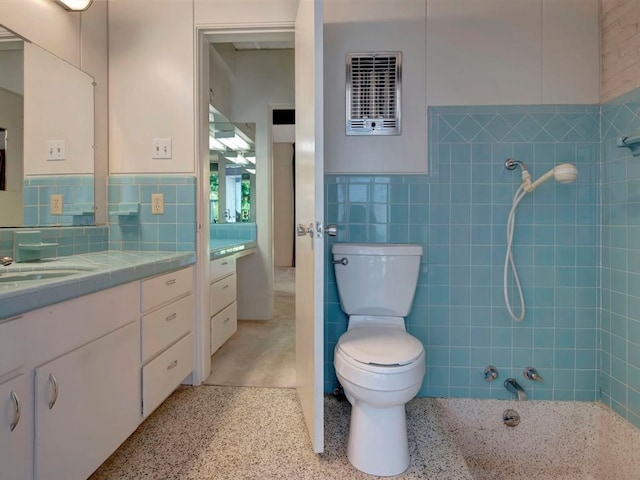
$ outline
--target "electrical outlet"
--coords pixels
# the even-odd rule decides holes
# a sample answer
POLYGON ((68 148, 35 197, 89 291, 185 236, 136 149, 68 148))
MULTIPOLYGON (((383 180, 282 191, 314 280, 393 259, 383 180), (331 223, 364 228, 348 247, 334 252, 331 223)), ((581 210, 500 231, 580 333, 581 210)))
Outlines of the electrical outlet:
POLYGON ((151 195, 151 206, 152 214, 157 215, 164 214, 164 199, 162 193, 156 193, 151 195))
POLYGON ((52 140, 47 142, 47 154, 46 158, 48 161, 57 160, 64 160, 66 156, 65 140, 52 140))
POLYGON ((152 141, 152 159, 172 159, 172 138, 154 138, 152 141))
POLYGON ((63 194, 52 194, 50 197, 50 215, 63 215, 63 194))

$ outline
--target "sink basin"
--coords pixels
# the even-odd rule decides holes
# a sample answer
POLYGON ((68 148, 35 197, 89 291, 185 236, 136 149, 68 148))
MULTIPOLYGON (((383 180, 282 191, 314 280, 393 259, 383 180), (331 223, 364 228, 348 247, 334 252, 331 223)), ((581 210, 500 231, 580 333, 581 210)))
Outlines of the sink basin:
POLYGON ((17 272, 13 271, 2 274, 0 274, 0 284, 6 284, 28 282, 54 279, 66 277, 83 273, 87 273, 87 270, 73 269, 52 269, 50 270, 41 270, 17 272))

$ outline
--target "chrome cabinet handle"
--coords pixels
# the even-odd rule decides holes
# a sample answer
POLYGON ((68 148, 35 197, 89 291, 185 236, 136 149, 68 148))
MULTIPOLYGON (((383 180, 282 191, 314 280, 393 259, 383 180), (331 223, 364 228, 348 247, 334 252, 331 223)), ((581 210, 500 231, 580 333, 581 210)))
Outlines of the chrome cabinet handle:
POLYGON ((173 313, 165 318, 165 322, 166 321, 168 322, 173 320, 177 317, 177 313, 173 313))
POLYGON ((165 285, 170 286, 170 285, 174 285, 176 283, 176 279, 170 279, 165 282, 165 285))
POLYGON ((14 391, 11 391, 10 396, 13 403, 14 411, 14 418, 13 422, 9 424, 10 431, 14 431, 19 422, 21 415, 21 410, 20 399, 14 391))
POLYGON ((53 398, 49 401, 48 406, 49 410, 50 408, 51 410, 57 401, 58 395, 58 382, 56 378, 53 374, 49 374, 49 382, 51 385, 53 389, 53 398))
POLYGON ((230 321, 230 317, 228 317, 222 322, 225 323, 226 323, 230 321))
POLYGON ((227 284, 223 286, 222 289, 222 290, 227 289, 229 288, 229 284, 227 284))
POLYGON ((174 368, 178 365, 178 360, 174 360, 174 361, 170 363, 167 367, 167 370, 170 370, 174 368))

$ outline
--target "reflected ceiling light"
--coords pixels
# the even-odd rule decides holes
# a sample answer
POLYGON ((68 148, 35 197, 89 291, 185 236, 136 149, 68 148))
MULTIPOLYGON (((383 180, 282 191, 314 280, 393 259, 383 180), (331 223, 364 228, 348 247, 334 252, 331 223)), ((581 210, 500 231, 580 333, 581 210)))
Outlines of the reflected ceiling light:
POLYGON ((215 138, 227 147, 232 150, 250 150, 250 144, 242 138, 233 131, 221 131, 215 133, 215 138))
POLYGON ((236 164, 240 165, 244 165, 248 164, 247 160, 244 156, 239 153, 235 156, 225 156, 225 158, 236 164))
POLYGON ((58 4, 62 6, 65 10, 70 11, 79 12, 87 10, 92 4, 93 0, 55 0, 58 4))
POLYGON ((221 142, 217 140, 212 136, 210 134, 209 139, 209 149, 211 150, 222 151, 226 151, 226 147, 221 142))
POLYGON ((248 173, 253 174, 255 175, 256 171, 255 169, 247 168, 245 169, 248 173))
POLYGON ((256 159, 255 155, 250 155, 252 156, 245 156, 245 159, 250 163, 255 165, 256 161, 256 159))

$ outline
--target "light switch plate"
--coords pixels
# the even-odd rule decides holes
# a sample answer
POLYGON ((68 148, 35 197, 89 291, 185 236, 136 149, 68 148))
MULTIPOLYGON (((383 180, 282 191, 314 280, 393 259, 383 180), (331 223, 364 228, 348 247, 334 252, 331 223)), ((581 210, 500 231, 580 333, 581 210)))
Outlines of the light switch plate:
POLYGON ((172 159, 172 138, 154 138, 152 141, 152 159, 172 159))
POLYGON ((49 161, 64 160, 66 156, 65 140, 51 140, 47 142, 47 152, 46 159, 49 161))

